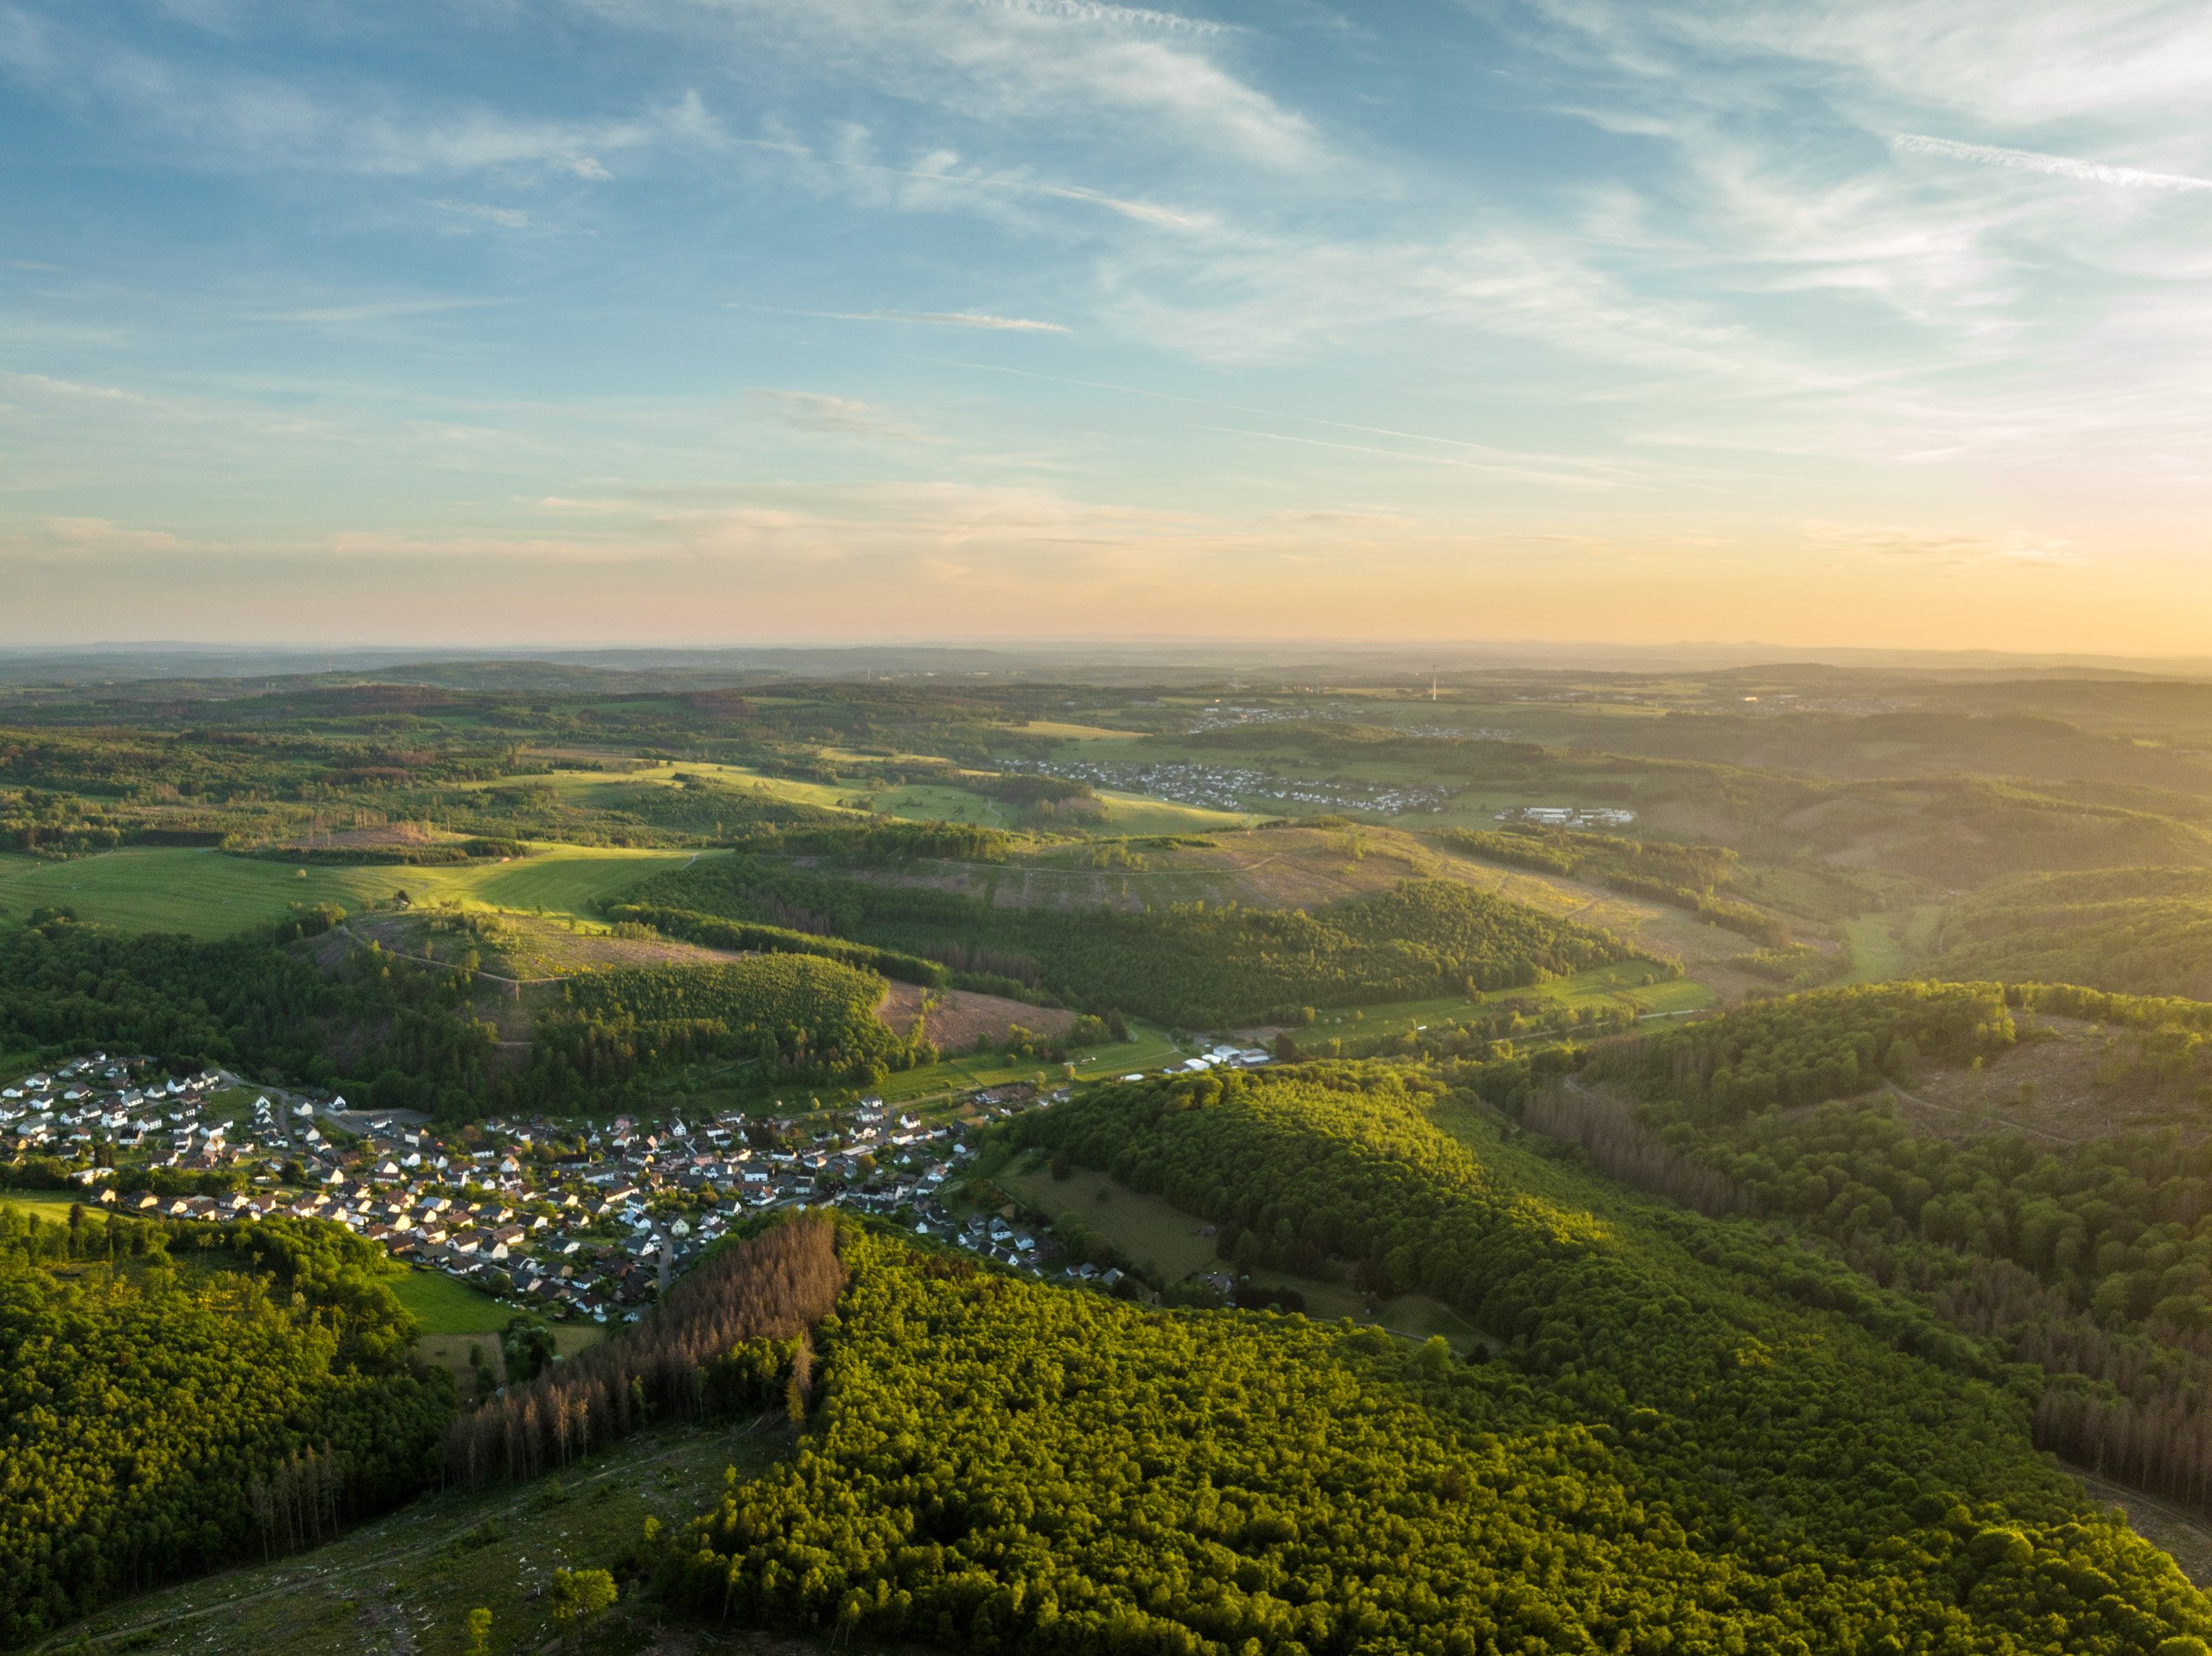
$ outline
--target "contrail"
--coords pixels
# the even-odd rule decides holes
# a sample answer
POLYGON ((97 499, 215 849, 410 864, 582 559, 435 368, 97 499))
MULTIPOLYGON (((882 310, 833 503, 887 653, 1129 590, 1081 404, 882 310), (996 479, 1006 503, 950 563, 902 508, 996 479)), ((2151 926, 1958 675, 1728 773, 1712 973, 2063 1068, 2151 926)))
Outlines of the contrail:
POLYGON ((2114 166, 2079 159, 1921 135, 1891 134, 1891 146, 1899 150, 2127 188, 2171 191, 2212 191, 2212 180, 2114 166))

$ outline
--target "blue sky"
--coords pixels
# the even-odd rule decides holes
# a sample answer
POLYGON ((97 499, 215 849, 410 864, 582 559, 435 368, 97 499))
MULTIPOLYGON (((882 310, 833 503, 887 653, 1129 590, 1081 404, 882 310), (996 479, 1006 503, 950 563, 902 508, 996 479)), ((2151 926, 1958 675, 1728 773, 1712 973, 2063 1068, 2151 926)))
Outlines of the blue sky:
POLYGON ((1137 635, 1674 638, 2198 650, 2212 601, 2204 525, 2212 523, 2212 11, 2199 4, 1575 0, 1334 8, 1298 0, 1154 10, 1065 0, 466 0, 442 6, 289 0, 0 0, 0 640, 183 638, 464 643, 1137 635))

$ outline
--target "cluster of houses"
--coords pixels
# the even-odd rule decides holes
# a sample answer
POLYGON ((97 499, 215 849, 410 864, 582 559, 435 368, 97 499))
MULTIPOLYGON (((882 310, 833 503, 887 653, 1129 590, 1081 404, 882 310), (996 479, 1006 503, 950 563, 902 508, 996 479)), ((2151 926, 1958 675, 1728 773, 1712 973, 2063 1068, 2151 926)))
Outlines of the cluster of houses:
POLYGON ((1458 790, 1443 787, 1368 784, 1345 779, 1328 781, 1289 778, 1274 773, 1229 766, 1188 763, 1123 764, 1089 761, 1051 763, 1007 761, 1004 768, 1089 783, 1092 785, 1220 809, 1243 810, 1275 805, 1308 806, 1326 810, 1357 810, 1393 815, 1441 810, 1458 790))
POLYGON ((1192 734, 1240 726, 1347 720, 1354 715, 1351 705, 1341 701, 1325 703, 1282 706, 1217 704, 1200 712, 1188 728, 1192 734))
MULTIPOLYGON (((148 1165, 202 1171, 227 1167, 267 1144, 289 1154, 296 1143, 309 1146, 321 1144, 322 1135, 309 1119, 295 1125, 280 1118, 264 1096, 249 1123, 233 1122, 210 1107, 211 1100, 238 1087, 233 1079, 213 1070, 182 1077, 154 1075, 147 1061, 94 1052, 0 1088, 0 1150, 66 1158, 89 1153, 97 1145, 148 1165)), ((82 1182, 90 1185, 111 1170, 94 1166, 82 1170, 82 1182)))
MULTIPOLYGON (((1052 1100, 1023 1083, 975 1094, 963 1120, 931 1120, 873 1098, 798 1126, 728 1114, 693 1122, 624 1118, 584 1128, 539 1120, 499 1120, 448 1133, 410 1114, 349 1112, 343 1099, 249 1088, 221 1072, 154 1080, 148 1062, 95 1053, 0 1088, 0 1154, 36 1153, 56 1158, 111 1210, 151 1218, 221 1221, 289 1215, 340 1223, 405 1260, 556 1317, 607 1321, 632 1317, 678 1272, 747 1214, 784 1206, 840 1204, 880 1215, 912 1215, 925 1233, 951 1235, 957 1227, 940 1194, 974 1149, 976 1127, 1052 1100)), ((1025 1262, 1009 1244, 1003 1262, 1025 1262)))

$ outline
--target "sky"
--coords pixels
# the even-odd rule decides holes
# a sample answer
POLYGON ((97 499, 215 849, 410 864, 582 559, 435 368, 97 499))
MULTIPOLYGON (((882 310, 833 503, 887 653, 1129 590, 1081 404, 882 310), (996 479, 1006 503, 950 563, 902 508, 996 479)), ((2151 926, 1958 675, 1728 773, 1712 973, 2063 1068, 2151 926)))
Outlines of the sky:
POLYGON ((2128 0, 1216 0, 1164 10, 1059 0, 0 0, 0 644, 140 639, 486 644, 1129 638, 1692 640, 2202 654, 2212 619, 2212 7, 2128 0))

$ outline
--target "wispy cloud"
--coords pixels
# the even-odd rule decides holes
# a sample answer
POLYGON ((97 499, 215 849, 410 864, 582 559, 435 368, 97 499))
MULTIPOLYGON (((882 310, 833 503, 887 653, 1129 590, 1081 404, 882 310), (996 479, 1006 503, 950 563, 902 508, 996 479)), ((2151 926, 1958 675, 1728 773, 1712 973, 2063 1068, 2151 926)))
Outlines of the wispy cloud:
POLYGON ((1996 565, 2018 568, 2076 567, 2087 562, 2079 549, 2063 538, 2021 533, 1995 535, 1969 531, 1945 531, 1904 525, 1853 523, 1814 519, 1800 524, 1800 541, 1809 550, 1829 556, 1926 564, 1957 568, 1996 565))
POLYGON ((1891 147, 1900 151, 2124 188, 2160 191, 2212 191, 2212 180, 2112 165, 2070 157, 1910 133, 1891 134, 1891 147))
POLYGON ((1066 334, 1071 331, 1065 325, 1031 319, 969 312, 839 311, 747 306, 742 308, 765 310, 773 314, 836 320, 909 324, 987 331, 1066 334))
POLYGON ((884 417, 884 411, 866 402, 819 393, 761 389, 753 394, 775 409, 785 424, 799 431, 918 444, 936 441, 918 430, 884 417))
POLYGON ((78 106, 162 136, 174 154, 225 167, 321 170, 389 176, 463 175, 487 171, 603 181, 612 175, 602 157, 701 141, 713 125, 696 92, 621 119, 551 120, 485 106, 413 101, 357 83, 323 86, 211 60, 175 59, 29 16, 11 5, 0 10, 0 70, 78 106))
POLYGON ((1213 35, 1225 32, 1219 22, 1152 10, 1096 3, 1093 0, 977 0, 977 3, 1014 11, 1079 22, 1158 30, 1196 35, 1213 35))
POLYGON ((370 301, 348 304, 311 307, 257 313, 257 320, 328 326, 340 326, 377 322, 481 308, 499 301, 485 297, 445 297, 370 301))
MULTIPOLYGON (((818 184, 823 173, 848 174, 859 179, 906 181, 964 191, 1068 201, 1091 206, 1139 223, 1179 230, 1200 230, 1211 224, 1211 216, 1071 184, 1035 178, 1019 172, 959 166, 958 155, 939 150, 925 164, 898 165, 869 159, 855 152, 866 145, 868 136, 862 129, 848 128, 841 141, 844 154, 832 154, 791 138, 744 138, 730 140, 738 148, 788 156, 804 177, 810 172, 818 184)), ((932 191, 905 194, 896 205, 931 208, 946 205, 943 192, 932 191)))
POLYGON ((425 205, 453 219, 472 225, 485 225, 505 229, 524 229, 532 224, 530 215, 521 209, 447 199, 433 199, 426 201, 425 205))
POLYGON ((918 106, 991 122, 1045 121, 1065 136, 1106 129, 1133 149, 1314 176, 1338 167, 1338 156, 1313 121, 1237 72, 1212 48, 1225 29, 1164 11, 1072 0, 699 0, 683 7, 660 0, 577 0, 639 29, 683 29, 747 61, 766 50, 785 52, 813 74, 871 86, 918 106))

